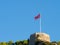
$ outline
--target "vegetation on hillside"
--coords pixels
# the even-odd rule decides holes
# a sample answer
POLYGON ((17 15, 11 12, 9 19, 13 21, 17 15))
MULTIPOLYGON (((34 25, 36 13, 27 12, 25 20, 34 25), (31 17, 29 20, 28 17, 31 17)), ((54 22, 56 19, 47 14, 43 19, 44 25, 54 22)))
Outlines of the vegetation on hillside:
MULTIPOLYGON (((4 42, 0 42, 0 45, 29 45, 29 40, 22 40, 24 41, 20 41, 12 42, 14 41, 4 42)), ((57 45, 55 44, 60 45, 60 41, 57 42, 55 41, 51 42, 43 42, 42 45, 57 45)), ((38 45, 42 42, 36 42, 35 45, 38 45)))

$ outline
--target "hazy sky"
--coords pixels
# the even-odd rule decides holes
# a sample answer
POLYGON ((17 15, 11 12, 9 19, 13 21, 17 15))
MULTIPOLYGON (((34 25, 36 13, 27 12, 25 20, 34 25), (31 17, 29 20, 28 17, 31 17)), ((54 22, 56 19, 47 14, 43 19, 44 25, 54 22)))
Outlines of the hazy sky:
POLYGON ((0 0, 0 43, 1 41, 5 41, 14 40, 12 41, 21 40, 28 39, 30 35, 31 34, 37 32, 41 31, 40 30, 40 26, 39 19, 38 20, 34 20, 34 16, 35 16, 39 13, 40 13, 42 17, 41 16, 42 20, 42 32, 46 33, 50 35, 51 41, 59 41, 60 39, 60 0, 0 0))

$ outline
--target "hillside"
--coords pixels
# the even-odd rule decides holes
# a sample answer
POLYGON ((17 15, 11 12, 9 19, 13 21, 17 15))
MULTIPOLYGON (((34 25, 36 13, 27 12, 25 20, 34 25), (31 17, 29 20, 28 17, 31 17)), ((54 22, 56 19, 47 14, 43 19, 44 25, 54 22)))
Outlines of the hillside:
MULTIPOLYGON (((23 41, 18 41, 14 42, 12 41, 4 42, 0 42, 0 45, 29 45, 29 40, 21 40, 23 41)), ((42 44, 41 45, 57 45, 55 44, 60 45, 60 41, 56 42, 57 41, 47 42, 39 41, 38 43, 38 40, 35 44, 35 45, 39 45, 41 42, 42 44)))

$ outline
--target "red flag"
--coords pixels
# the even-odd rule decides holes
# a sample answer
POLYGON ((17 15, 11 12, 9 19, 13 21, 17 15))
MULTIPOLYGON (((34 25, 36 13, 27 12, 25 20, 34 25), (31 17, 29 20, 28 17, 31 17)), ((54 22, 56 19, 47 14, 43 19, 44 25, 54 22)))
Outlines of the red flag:
POLYGON ((40 14, 39 14, 33 18, 35 18, 35 20, 40 18, 40 14))

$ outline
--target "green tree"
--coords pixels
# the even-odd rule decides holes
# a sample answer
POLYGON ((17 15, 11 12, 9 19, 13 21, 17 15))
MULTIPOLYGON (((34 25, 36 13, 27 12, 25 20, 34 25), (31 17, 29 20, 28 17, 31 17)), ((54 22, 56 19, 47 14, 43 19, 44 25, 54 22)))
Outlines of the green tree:
POLYGON ((12 39, 11 41, 8 42, 8 45, 12 45, 13 43, 12 39))
POLYGON ((57 44, 60 45, 60 41, 58 41, 57 44))
POLYGON ((24 40, 23 43, 24 45, 28 45, 28 40, 24 40))
POLYGON ((51 45, 51 43, 49 42, 45 42, 44 41, 45 45, 51 45))
POLYGON ((7 45, 7 43, 5 42, 1 42, 0 44, 3 45, 7 45))

